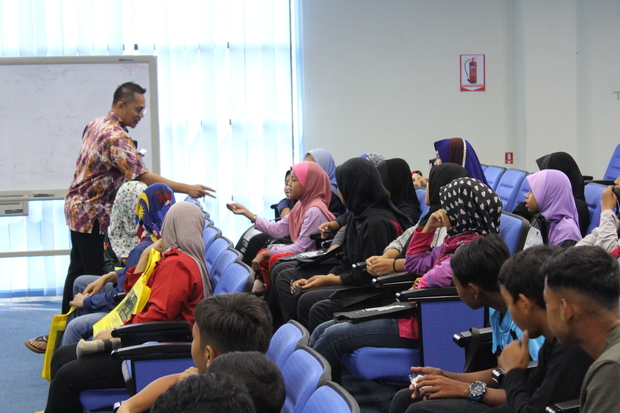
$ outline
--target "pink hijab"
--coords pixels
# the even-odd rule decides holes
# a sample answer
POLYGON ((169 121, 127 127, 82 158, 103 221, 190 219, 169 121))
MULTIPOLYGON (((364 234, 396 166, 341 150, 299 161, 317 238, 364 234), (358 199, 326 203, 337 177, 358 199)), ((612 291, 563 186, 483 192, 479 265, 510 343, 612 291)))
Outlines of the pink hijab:
POLYGON ((316 163, 308 161, 303 161, 291 167, 303 189, 302 195, 288 216, 290 236, 293 242, 297 241, 304 220, 304 216, 310 207, 318 207, 323 213, 329 221, 334 220, 335 216, 330 212, 328 208, 331 198, 331 186, 328 174, 316 163))

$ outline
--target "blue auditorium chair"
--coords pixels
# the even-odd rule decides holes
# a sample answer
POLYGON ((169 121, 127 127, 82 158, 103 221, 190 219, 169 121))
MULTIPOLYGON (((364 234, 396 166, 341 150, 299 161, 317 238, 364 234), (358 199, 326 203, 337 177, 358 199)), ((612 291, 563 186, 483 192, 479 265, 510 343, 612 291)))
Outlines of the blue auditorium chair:
POLYGON ((220 294, 240 292, 244 292, 248 293, 251 292, 253 286, 255 275, 253 270, 239 259, 228 266, 224 271, 218 281, 216 286, 214 287, 213 294, 220 294))
POLYGON ((491 165, 484 170, 484 174, 488 184, 494 191, 498 184, 501 177, 505 173, 506 168, 491 165))
POLYGON ((605 180, 613 181, 619 177, 620 177, 620 144, 617 145, 611 158, 603 178, 605 180))
POLYGON ((294 320, 289 320, 286 324, 282 325, 274 334, 271 338, 269 348, 266 354, 281 370, 292 353, 301 346, 308 345, 309 337, 310 336, 308 330, 301 324, 294 320))
POLYGON ((328 381, 314 392, 303 409, 301 413, 360 413, 360 408, 357 402, 352 395, 339 385, 331 381, 328 381))
POLYGON ((203 231, 203 241, 205 245, 205 255, 212 242, 216 239, 222 237, 222 231, 212 225, 206 225, 203 231))
POLYGON ((223 237, 216 238, 211 244, 205 253, 205 258, 207 269, 210 272, 213 268, 215 264, 221 253, 230 247, 232 247, 232 244, 226 237, 222 236, 223 237))
POLYGON ((450 371, 461 371, 465 363, 464 353, 453 344, 452 336, 454 332, 466 330, 473 326, 484 326, 484 309, 472 310, 461 301, 454 287, 421 289, 405 291, 397 294, 399 301, 415 301, 417 305, 417 318, 419 322, 419 348, 388 348, 364 347, 341 357, 341 363, 352 375, 368 380, 377 380, 394 385, 409 385, 410 366, 431 366, 450 371))
POLYGON ((426 189, 416 189, 416 194, 418 198, 420 206, 420 210, 421 212, 420 217, 423 217, 428 212, 429 206, 425 204, 426 200, 426 189))
POLYGON ((526 171, 515 169, 508 169, 502 175, 495 189, 495 191, 502 201, 503 210, 506 211, 511 212, 519 201, 517 197, 523 181, 527 175, 526 171))
POLYGON ((112 336, 121 338, 124 347, 113 351, 113 358, 124 360, 123 367, 123 374, 126 384, 125 388, 96 389, 81 391, 80 396, 80 401, 85 411, 111 410, 115 403, 127 399, 141 390, 153 380, 166 375, 181 372, 193 365, 191 357, 191 329, 187 321, 178 321, 174 322, 152 322, 118 327, 112 332, 112 336), (174 345, 164 346, 163 342, 173 342, 174 345), (144 342, 160 342, 143 346, 144 342), (154 363, 153 359, 157 359, 162 362, 154 363), (139 351, 139 347, 144 349, 139 351))
POLYGON ((209 271, 209 276, 211 284, 212 289, 215 289, 218 283, 224 272, 232 263, 241 258, 241 254, 237 251, 231 247, 230 247, 222 251, 209 271))
POLYGON ((286 392, 286 397, 284 405, 282 409, 282 413, 300 413, 315 390, 326 382, 331 380, 331 368, 326 360, 317 352, 311 348, 306 346, 301 346, 299 349, 294 351, 285 363, 281 370, 283 376, 286 392))
POLYGON ((511 210, 506 209, 507 212, 512 212, 516 206, 517 205, 521 202, 525 202, 525 196, 530 190, 530 186, 526 176, 522 182, 518 192, 516 196, 515 203, 512 208, 511 210))
POLYGON ((584 190, 586 201, 590 215, 590 224, 587 233, 591 233, 593 229, 599 226, 600 221, 601 207, 600 200, 603 192, 607 186, 605 185, 590 182, 585 186, 584 190))
POLYGON ((512 255, 523 250, 530 226, 528 221, 522 217, 508 212, 503 211, 500 220, 500 234, 502 238, 507 245, 511 254, 512 255))

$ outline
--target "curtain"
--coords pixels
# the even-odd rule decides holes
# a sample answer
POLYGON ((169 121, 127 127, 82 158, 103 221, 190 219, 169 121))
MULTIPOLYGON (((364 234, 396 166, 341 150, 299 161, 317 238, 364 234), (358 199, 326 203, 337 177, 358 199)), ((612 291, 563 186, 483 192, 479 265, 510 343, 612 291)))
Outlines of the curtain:
MULTIPOLYGON (((293 75, 291 43, 291 5, 288 0, 38 0, 30 1, 0 0, 0 57, 31 56, 157 55, 160 131, 161 175, 172 180, 191 184, 202 183, 217 190, 217 199, 204 198, 204 206, 223 233, 235 242, 249 225, 247 218, 234 216, 224 206, 232 200, 243 204, 256 214, 271 218, 273 213, 269 206, 283 198, 284 173, 300 156, 296 135, 300 128, 293 121, 297 103, 293 90, 293 75)), ((70 249, 68 230, 64 222, 63 201, 30 201, 28 217, 0 217, 0 253, 70 249)), ((0 297, 60 294, 68 265, 68 255, 44 257, 0 258, 0 264, 5 271, 0 275, 0 297)))

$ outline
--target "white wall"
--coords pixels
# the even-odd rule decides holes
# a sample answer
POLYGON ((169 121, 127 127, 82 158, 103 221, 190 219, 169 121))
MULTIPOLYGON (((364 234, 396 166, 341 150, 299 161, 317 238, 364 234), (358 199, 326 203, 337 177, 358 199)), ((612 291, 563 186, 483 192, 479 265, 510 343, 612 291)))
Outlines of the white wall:
POLYGON ((601 176, 620 134, 620 102, 612 92, 620 89, 620 1, 594 0, 302 0, 302 50, 305 148, 323 147, 331 151, 338 163, 365 152, 378 152, 387 157, 403 157, 415 168, 427 169, 427 159, 434 156, 432 141, 459 136, 471 141, 483 163, 503 165, 505 152, 515 152, 515 167, 536 171, 535 158, 553 151, 564 150, 573 154, 585 173, 601 176), (459 92, 459 54, 486 54, 487 92, 459 92))

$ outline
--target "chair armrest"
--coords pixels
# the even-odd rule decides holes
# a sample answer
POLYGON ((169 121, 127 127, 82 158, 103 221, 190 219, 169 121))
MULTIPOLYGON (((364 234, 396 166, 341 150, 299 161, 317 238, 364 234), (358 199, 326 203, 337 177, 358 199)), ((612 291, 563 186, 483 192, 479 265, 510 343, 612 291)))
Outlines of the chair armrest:
POLYGON ((546 407, 545 412, 552 413, 561 413, 559 412, 568 413, 575 413, 579 412, 579 399, 575 399, 568 401, 562 402, 546 407))
POLYGON ((149 341, 168 342, 192 342, 192 336, 191 329, 188 321, 172 321, 168 322, 153 322, 124 325, 112 330, 111 336, 121 338, 122 347, 132 346, 149 341))
POLYGON ((187 358, 191 357, 191 348, 192 344, 189 342, 183 342, 179 343, 175 342, 165 343, 147 343, 113 350, 111 354, 112 358, 118 360, 131 360, 135 361, 140 360, 154 360, 176 358, 187 358))
POLYGON ((415 301, 419 302, 428 301, 436 301, 453 300, 458 297, 456 287, 450 287, 432 288, 416 289, 399 292, 395 296, 397 301, 404 302, 415 301))
POLYGON ((372 280, 373 285, 379 288, 380 287, 388 283, 392 283, 408 281, 412 284, 418 276, 407 272, 400 272, 396 273, 374 277, 372 280))
MULTIPOLYGON (((458 346, 462 348, 466 348, 469 344, 471 339, 471 331, 464 331, 459 333, 454 334, 453 339, 454 343, 458 345, 458 346)), ((480 342, 492 342, 492 327, 479 328, 480 336, 480 342)))

